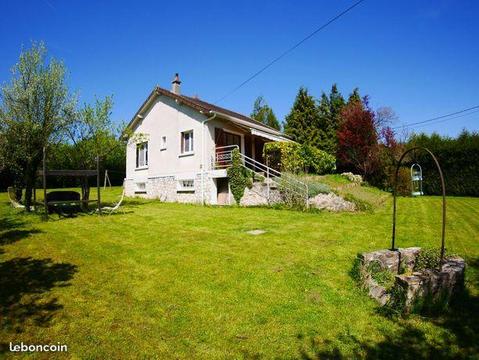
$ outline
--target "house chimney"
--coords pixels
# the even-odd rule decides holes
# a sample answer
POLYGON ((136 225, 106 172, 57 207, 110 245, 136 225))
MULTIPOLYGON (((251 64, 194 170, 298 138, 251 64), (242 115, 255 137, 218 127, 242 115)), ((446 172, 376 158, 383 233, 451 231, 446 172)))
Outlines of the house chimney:
POLYGON ((172 92, 177 95, 180 95, 180 86, 181 82, 179 78, 179 74, 177 73, 176 73, 174 78, 172 82, 171 92, 172 92))

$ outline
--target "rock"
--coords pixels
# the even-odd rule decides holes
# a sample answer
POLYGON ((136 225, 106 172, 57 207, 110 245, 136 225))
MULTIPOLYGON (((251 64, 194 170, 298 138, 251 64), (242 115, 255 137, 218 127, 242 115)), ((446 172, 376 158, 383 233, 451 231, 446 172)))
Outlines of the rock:
POLYGON ((362 184, 363 180, 362 176, 360 175, 356 175, 351 172, 345 172, 340 175, 344 177, 345 177, 350 181, 357 184, 362 184))
POLYGON ((309 200, 310 206, 320 209, 328 210, 333 212, 348 211, 355 211, 356 209, 354 204, 333 193, 327 194, 319 194, 315 196, 309 200))

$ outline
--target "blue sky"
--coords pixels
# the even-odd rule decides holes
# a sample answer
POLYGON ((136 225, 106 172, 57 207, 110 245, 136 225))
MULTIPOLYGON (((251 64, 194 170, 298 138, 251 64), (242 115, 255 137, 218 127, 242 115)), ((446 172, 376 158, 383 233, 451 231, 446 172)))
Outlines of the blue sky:
MULTIPOLYGON (((64 61, 69 70, 69 82, 72 89, 79 92, 81 101, 90 101, 96 96, 114 95, 114 119, 128 121, 155 85, 169 88, 174 73, 179 72, 183 81, 182 92, 188 95, 198 95, 202 100, 214 102, 271 60, 329 19, 353 3, 345 0, 311 1, 130 1, 67 1, 51 0, 21 1, 5 0, 0 5, 0 82, 9 81, 11 67, 17 60, 22 45, 29 46, 31 40, 45 41, 51 55, 64 61)), ((363 4, 321 32, 234 94, 218 104, 249 115, 255 98, 262 94, 281 120, 288 112, 300 85, 306 86, 317 98, 335 82, 346 96, 355 86, 370 96, 372 107, 391 106, 400 117, 396 125, 423 120, 479 104, 479 24, 477 17, 479 2, 450 0, 392 1, 366 0, 363 4)), ((479 130, 479 113, 448 121, 415 128, 419 131, 456 135, 462 128, 479 130)))

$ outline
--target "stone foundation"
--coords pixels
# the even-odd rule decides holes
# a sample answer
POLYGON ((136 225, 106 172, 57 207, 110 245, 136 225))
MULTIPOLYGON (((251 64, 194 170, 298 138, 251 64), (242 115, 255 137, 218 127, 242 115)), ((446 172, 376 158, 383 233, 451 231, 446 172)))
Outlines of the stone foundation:
POLYGON ((363 284, 368 290, 370 296, 375 299, 382 305, 388 305, 401 306, 403 313, 418 312, 425 308, 435 308, 447 305, 450 301, 464 286, 465 261, 459 257, 446 257, 440 269, 427 269, 418 271, 414 270, 416 259, 422 248, 413 247, 395 250, 382 250, 361 254, 359 258, 359 274, 363 284), (373 266, 384 271, 390 271, 394 276, 394 282, 389 289, 377 283, 370 271, 373 266))
MULTIPOLYGON (((149 177, 145 182, 146 186, 145 192, 140 193, 136 191, 137 187, 134 180, 125 180, 125 191, 127 196, 134 197, 139 197, 151 199, 156 199, 167 202, 194 203, 201 204, 203 201, 209 205, 212 194, 216 189, 213 178, 205 174, 202 182, 201 172, 194 176, 195 183, 195 187, 194 191, 177 191, 178 181, 176 176, 149 177), (202 185, 203 187, 203 199, 202 196, 202 185)), ((269 199, 268 203, 267 185, 256 181, 251 189, 246 188, 244 195, 241 201, 241 206, 252 206, 265 205, 277 203, 282 201, 280 192, 274 188, 270 188, 269 199)), ((233 196, 230 193, 230 205, 235 203, 233 196)), ((217 196, 215 192, 213 196, 217 196)))

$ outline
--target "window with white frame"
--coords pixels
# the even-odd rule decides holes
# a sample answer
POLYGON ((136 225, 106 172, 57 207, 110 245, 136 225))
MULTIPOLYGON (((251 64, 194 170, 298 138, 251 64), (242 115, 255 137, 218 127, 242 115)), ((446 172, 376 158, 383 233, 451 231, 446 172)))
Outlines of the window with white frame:
POLYGON ((181 133, 181 154, 186 154, 191 153, 194 151, 193 142, 193 130, 188 130, 190 131, 185 131, 181 133))
POLYGON ((148 166, 148 142, 145 142, 137 144, 136 149, 136 168, 144 168, 148 166))
POLYGON ((162 136, 161 139, 160 146, 160 150, 166 150, 167 148, 167 138, 166 136, 162 136))
POLYGON ((195 187, 194 180, 192 179, 181 179, 183 180, 178 180, 177 189, 178 192, 193 192, 195 191, 195 187))

